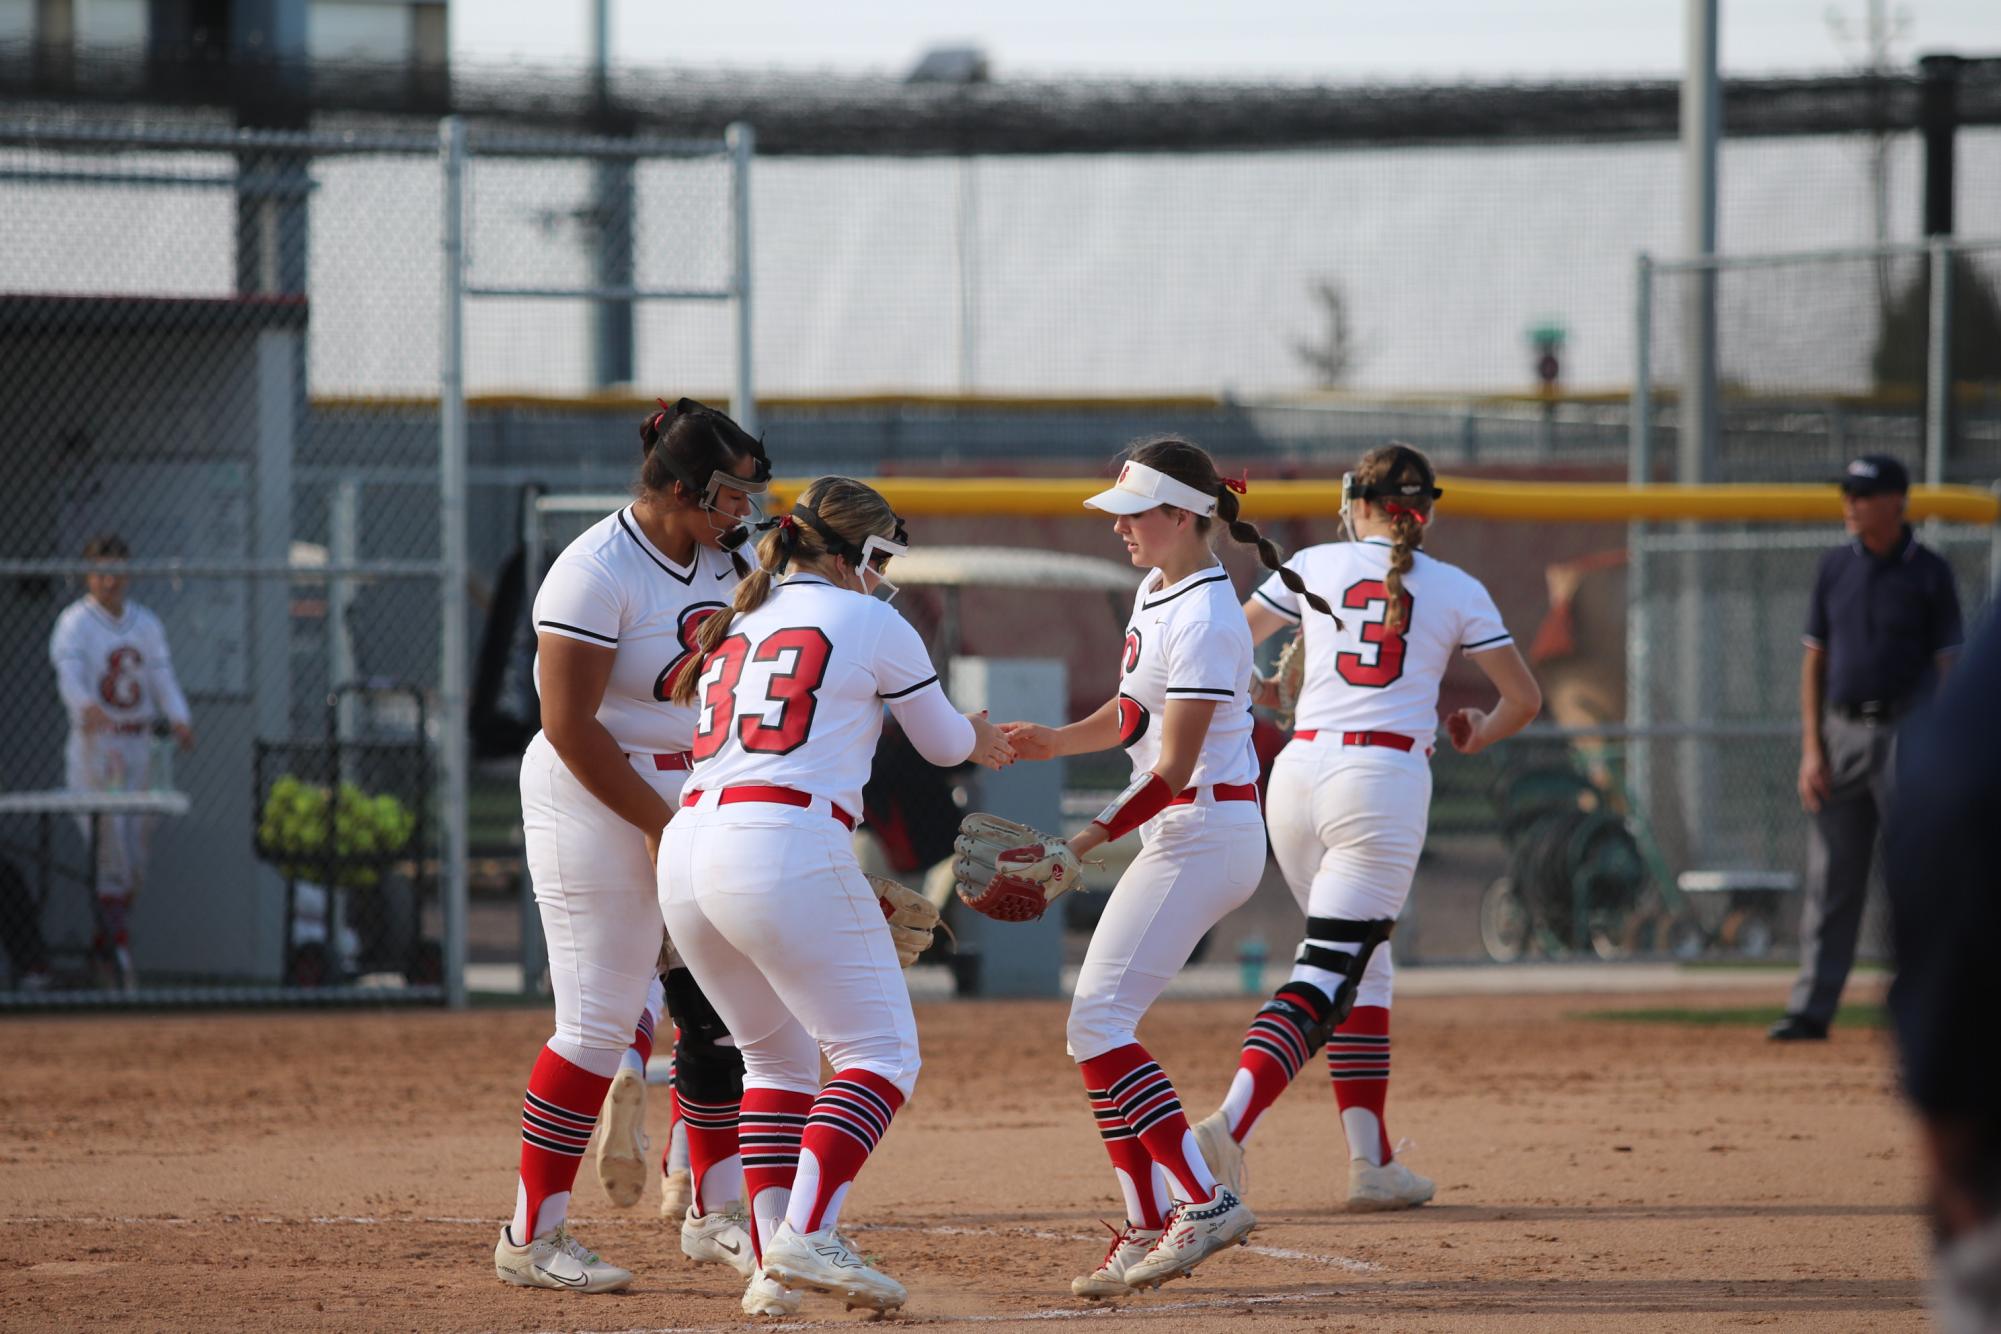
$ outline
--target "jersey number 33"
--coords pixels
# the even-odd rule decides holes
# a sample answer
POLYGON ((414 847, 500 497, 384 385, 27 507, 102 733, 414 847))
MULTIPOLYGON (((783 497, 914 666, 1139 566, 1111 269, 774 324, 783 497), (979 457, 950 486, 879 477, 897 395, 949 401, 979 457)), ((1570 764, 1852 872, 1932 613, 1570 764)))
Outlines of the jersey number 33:
POLYGON ((692 753, 696 760, 709 759, 721 749, 734 730, 744 751, 782 756, 798 748, 809 736, 831 651, 830 641, 821 629, 809 626, 783 628, 767 636, 753 648, 744 634, 729 635, 706 660, 698 694, 699 710, 692 753), (757 696, 738 696, 747 665, 775 664, 757 696))

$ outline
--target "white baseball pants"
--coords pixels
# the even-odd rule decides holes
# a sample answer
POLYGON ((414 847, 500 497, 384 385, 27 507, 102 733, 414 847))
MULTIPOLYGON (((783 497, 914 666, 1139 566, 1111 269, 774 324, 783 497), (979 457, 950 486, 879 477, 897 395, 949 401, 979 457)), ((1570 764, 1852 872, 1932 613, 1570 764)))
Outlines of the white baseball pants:
MULTIPOLYGON (((525 751, 520 775, 525 853, 546 940, 557 1038, 562 1044, 610 1054, 609 1075, 628 1046, 657 972, 663 929, 643 833, 589 794, 539 731, 525 751)), ((633 767, 671 807, 677 807, 686 771, 657 771, 650 755, 636 755, 633 767)), ((559 1053, 579 1064, 575 1056, 559 1047, 559 1053)))
MULTIPOLYGON (((142 791, 150 785, 151 738, 147 731, 104 730, 92 734, 72 729, 65 750, 66 785, 74 791, 142 791)), ((78 816, 76 823, 88 847, 95 820, 97 837, 96 892, 104 899, 131 899, 142 889, 148 864, 147 849, 153 817, 137 814, 78 816)))
POLYGON ((660 908, 679 953, 734 1037, 744 1057, 746 1086, 817 1094, 822 1052, 834 1069, 867 1068, 909 1095, 920 1065, 911 1001, 878 900, 856 862, 850 831, 818 800, 805 809, 764 803, 715 805, 713 792, 697 807, 682 810, 667 828, 659 872, 660 908))
MULTIPOLYGON (((1407 900, 1427 829, 1432 780, 1428 758, 1421 753, 1341 744, 1338 733, 1323 733, 1312 741, 1291 740, 1275 761, 1267 792, 1268 818, 1274 854, 1293 894, 1305 915, 1360 921, 1397 918, 1407 900)), ((1374 950, 1357 989, 1356 1005, 1389 1007, 1395 970, 1389 948, 1374 950)), ((1331 974, 1301 964, 1292 976, 1332 992, 1331 974)))
POLYGON ((1169 807, 1139 830, 1144 846, 1118 882, 1093 933, 1079 976, 1066 1029, 1068 1053, 1081 1062, 1134 1042, 1137 1025, 1210 928, 1251 896, 1263 874, 1266 839, 1258 804, 1252 800, 1211 803, 1206 792, 1195 804, 1169 807))

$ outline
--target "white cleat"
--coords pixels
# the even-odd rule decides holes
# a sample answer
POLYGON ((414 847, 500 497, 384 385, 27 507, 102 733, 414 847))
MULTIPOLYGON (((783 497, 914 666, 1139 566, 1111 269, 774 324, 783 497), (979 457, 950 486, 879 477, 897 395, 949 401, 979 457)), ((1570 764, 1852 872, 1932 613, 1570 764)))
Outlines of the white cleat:
POLYGON ((802 1305, 802 1294, 788 1289, 760 1269, 754 1269, 749 1279, 742 1300, 741 1308, 744 1315, 756 1317, 781 1317, 796 1314, 802 1305))
POLYGON ((782 1222, 763 1251, 764 1272, 789 1288, 807 1288, 844 1298, 849 1307, 865 1306, 882 1312, 902 1307, 907 1300, 907 1290, 894 1279, 868 1266, 831 1226, 803 1236, 782 1222))
POLYGON ((684 1219, 693 1201, 691 1174, 687 1169, 665 1173, 662 1178, 661 1217, 666 1221, 677 1223, 684 1219))
POLYGON ((685 1215, 680 1232, 682 1253, 695 1262, 727 1265, 746 1278, 754 1277, 757 1266, 748 1232, 748 1221, 741 1202, 733 1202, 721 1209, 700 1216, 691 1211, 685 1215))
POLYGON ((1134 1290, 1124 1277, 1128 1269, 1142 1260, 1159 1238, 1160 1230, 1144 1229, 1127 1221, 1124 1230, 1108 1228, 1114 1232, 1114 1238, 1100 1266, 1090 1274, 1076 1277, 1071 1284, 1073 1295, 1093 1299, 1109 1299, 1133 1295, 1134 1290))
POLYGON ((1214 1199, 1201 1203, 1181 1203, 1175 1207, 1159 1240, 1142 1260, 1126 1269, 1125 1279, 1132 1288, 1155 1287, 1170 1279, 1189 1275, 1204 1259, 1229 1246, 1245 1243, 1256 1224, 1255 1216, 1229 1188, 1220 1186, 1214 1199))
POLYGON ((495 1270, 499 1278, 513 1285, 594 1293, 623 1288, 633 1280, 632 1272, 607 1263, 576 1241, 564 1226, 560 1225, 523 1247, 513 1244, 509 1227, 504 1227, 495 1249, 495 1270))
POLYGON ((1247 1188, 1247 1168, 1243 1147, 1230 1132, 1225 1112, 1219 1109, 1192 1128, 1198 1147, 1212 1175, 1241 1198, 1247 1188))
POLYGON ((623 1066, 612 1079, 598 1130, 597 1169, 600 1182, 613 1205, 630 1207, 639 1201, 648 1175, 648 1143, 644 1131, 644 1105, 645 1085, 643 1073, 623 1066))
POLYGON ((1349 1166, 1349 1188, 1347 1209, 1351 1212, 1390 1211, 1415 1207, 1430 1201, 1435 1193, 1435 1182, 1411 1171, 1401 1160, 1394 1158, 1380 1167, 1360 1158, 1351 1159, 1349 1166))

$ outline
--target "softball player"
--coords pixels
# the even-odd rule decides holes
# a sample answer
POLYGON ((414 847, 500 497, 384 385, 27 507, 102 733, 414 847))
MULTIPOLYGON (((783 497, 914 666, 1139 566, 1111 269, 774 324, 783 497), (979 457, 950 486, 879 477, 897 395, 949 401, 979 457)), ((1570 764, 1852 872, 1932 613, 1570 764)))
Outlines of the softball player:
MULTIPOLYGON (((1270 831, 1277 860, 1308 921, 1290 979, 1258 1013, 1245 1037, 1238 1069, 1223 1106, 1195 1128, 1207 1162, 1226 1183, 1242 1181, 1243 1143, 1288 1083, 1323 1044, 1350 1153, 1349 1209, 1396 1209, 1429 1201, 1434 1185, 1393 1158, 1383 1116, 1388 1078, 1392 961, 1386 943, 1409 890, 1427 827, 1439 683, 1455 651, 1468 653, 1501 693, 1494 710, 1461 709, 1445 721, 1454 748, 1472 755, 1520 730, 1540 709, 1540 693, 1485 588, 1468 573, 1418 552, 1438 491, 1430 462, 1412 447, 1393 445, 1368 453, 1344 482, 1343 517, 1354 540, 1300 550, 1286 565, 1315 586, 1335 590, 1347 622, 1303 613, 1291 584, 1269 579, 1245 605, 1251 636, 1260 641, 1284 626, 1299 626, 1305 655, 1294 736, 1275 762, 1268 789, 1270 831)), ((1261 704, 1272 683, 1260 681, 1261 704)))
POLYGON ((695 769, 664 842, 659 872, 660 904, 671 936, 742 1048, 745 1071, 740 1123, 745 1188, 760 1265, 743 1294, 745 1314, 786 1314, 799 1309, 799 1286, 841 1294, 850 1303, 888 1309, 904 1304, 905 1289, 858 1258, 835 1229, 847 1189, 912 1089, 920 1061, 910 999, 876 895, 858 866, 850 838, 887 706, 924 758, 943 767, 971 759, 998 768, 1011 754, 997 728, 952 709, 916 630, 873 593, 895 591, 885 575, 889 559, 905 550, 902 526, 880 495, 856 481, 819 478, 758 550, 760 567, 738 587, 731 616, 714 618, 701 628, 699 654, 674 680, 673 700, 696 708, 695 769), (834 1073, 823 1089, 818 1075, 823 1052, 834 1073))
MULTIPOLYGON (((725 609, 742 573, 733 551, 749 533, 745 523, 770 471, 761 445, 723 414, 686 399, 650 417, 641 430, 644 453, 636 501, 595 524, 557 557, 534 602, 538 647, 535 668, 543 725, 524 753, 521 775, 525 851, 548 946, 556 1028, 533 1068, 525 1095, 517 1205, 494 1250, 497 1275, 516 1285, 597 1292, 622 1287, 633 1277, 575 1242, 563 1224, 578 1167, 657 973, 663 930, 653 888, 659 841, 691 764, 694 710, 668 702, 666 686, 677 664, 692 660, 703 620, 725 609)), ((698 1186, 682 1245, 692 1253, 726 1242, 736 1223, 721 1205, 742 1195, 733 1141, 698 1186)), ((689 981, 685 997, 676 996, 678 970, 669 975, 667 1000, 682 1007, 681 1027, 703 1040, 688 1044, 678 1063, 686 1082, 691 1064, 710 1061, 713 1081, 733 1090, 738 1068, 719 1022, 689 981)), ((732 1261, 725 1243, 718 1254, 699 1257, 732 1261)))
MULTIPOLYGON (((66 785, 73 790, 143 789, 150 784, 151 732, 157 719, 164 717, 182 751, 195 742, 188 705, 175 676, 163 627, 152 611, 126 597, 129 579, 117 564, 130 558, 123 539, 107 534, 87 542, 83 557, 100 565, 85 576, 86 595, 67 606, 57 619, 48 648, 70 727, 65 753, 66 785)), ((79 816, 78 824, 88 844, 93 817, 99 821, 98 863, 94 871, 101 934, 95 945, 101 956, 114 959, 120 982, 128 991, 137 984, 129 943, 129 910, 145 880, 149 821, 138 815, 79 816)))
MULTIPOLYGON (((1251 742, 1252 640, 1232 585, 1210 548, 1218 518, 1237 541, 1256 544, 1266 565, 1279 569, 1277 549, 1237 516, 1241 483, 1221 481, 1208 454, 1186 441, 1163 437, 1134 446, 1113 487, 1084 502, 1116 517, 1114 526, 1135 565, 1153 570, 1141 583, 1124 639, 1119 693, 1088 718, 1061 728, 1014 722, 1002 727, 1022 759, 1043 759, 1124 746, 1131 756, 1135 780, 1069 845, 1079 857, 1138 828, 1145 844, 1110 896, 1079 974, 1066 1032, 1125 1201, 1126 1221, 1097 1270, 1072 1282, 1077 1296, 1110 1297, 1187 1273, 1207 1255, 1247 1237, 1256 1220, 1232 1188, 1219 1186, 1205 1166, 1170 1081, 1134 1036, 1138 1023, 1207 930, 1250 896, 1264 871, 1265 833, 1257 802, 1259 767, 1251 742)), ((1296 573, 1279 571, 1291 592, 1324 609, 1296 573)))

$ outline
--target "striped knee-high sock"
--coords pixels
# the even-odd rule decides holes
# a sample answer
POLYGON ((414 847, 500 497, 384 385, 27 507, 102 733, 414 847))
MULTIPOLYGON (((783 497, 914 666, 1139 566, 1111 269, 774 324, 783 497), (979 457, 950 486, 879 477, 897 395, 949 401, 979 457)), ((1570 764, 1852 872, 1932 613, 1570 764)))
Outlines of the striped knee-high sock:
POLYGON ((611 1081, 576 1066, 545 1046, 532 1070, 524 1099, 516 1212, 510 1225, 512 1240, 520 1246, 563 1222, 576 1176, 611 1081))
POLYGON ((1128 1222, 1150 1230, 1160 1229, 1170 1203, 1164 1175, 1104 1090, 1086 1088, 1093 1114, 1120 1187, 1128 1222))
POLYGON ((1333 1090, 1352 1156, 1380 1166, 1388 1162, 1392 1152, 1384 1115, 1390 1070, 1389 1008, 1378 1006, 1357 1006, 1336 1030, 1326 1049, 1333 1090))
POLYGON ((880 1141, 905 1098, 893 1083, 868 1070, 857 1067, 837 1072, 813 1103, 802 1141, 798 1172, 786 1217, 795 1232, 805 1235, 837 1224, 840 1207, 854 1178, 880 1141))
POLYGON ((1245 1142, 1264 1112, 1276 1101, 1314 1053, 1313 1035, 1324 1023, 1332 1007, 1328 996, 1310 984, 1294 982, 1283 986, 1260 1010, 1245 1034, 1238 1067, 1223 1106, 1230 1132, 1239 1143, 1245 1142))
POLYGON ((667 1069, 668 1108, 669 1112, 668 1132, 661 1162, 661 1170, 663 1177, 678 1171, 689 1171, 685 1127, 681 1125, 677 1079, 677 1063, 674 1056, 680 1040, 679 1026, 670 1026, 671 1037, 667 1069))
POLYGON ((738 1125, 738 1138, 741 1145, 745 1204, 753 1221, 753 1244, 760 1262, 764 1246, 785 1216, 800 1159, 801 1140, 815 1095, 787 1090, 750 1087, 744 1091, 738 1125))
POLYGON ((1200 1154, 1178 1098, 1169 1079, 1140 1044, 1133 1043, 1080 1062, 1087 1088, 1101 1088, 1183 1200, 1199 1202, 1213 1198, 1217 1186, 1200 1154))
POLYGON ((701 1102, 677 1091, 677 1110, 685 1131, 692 1192, 698 1213, 721 1207, 738 1199, 745 1186, 738 1159, 740 1103, 736 1101, 701 1102))

